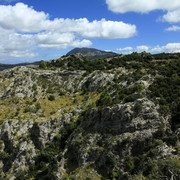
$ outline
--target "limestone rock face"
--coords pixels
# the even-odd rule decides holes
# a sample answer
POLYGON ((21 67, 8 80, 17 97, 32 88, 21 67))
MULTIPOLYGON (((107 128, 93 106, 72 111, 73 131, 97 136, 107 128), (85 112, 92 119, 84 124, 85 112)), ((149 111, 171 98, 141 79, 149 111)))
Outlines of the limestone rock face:
POLYGON ((87 87, 90 92, 98 90, 105 88, 108 83, 112 82, 112 81, 114 77, 114 75, 112 74, 110 74, 102 72, 97 71, 96 73, 92 75, 89 81, 88 87, 87 87))
POLYGON ((85 119, 82 123, 82 127, 90 131, 97 132, 104 132, 108 129, 113 131, 117 133, 124 133, 128 132, 132 133, 137 131, 148 130, 152 130, 152 133, 156 131, 158 131, 157 130, 161 124, 166 123, 164 119, 160 117, 160 116, 156 108, 155 109, 151 108, 155 106, 153 102, 148 100, 149 99, 139 99, 138 102, 142 102, 142 111, 137 115, 135 111, 134 110, 134 106, 136 106, 132 103, 129 103, 121 105, 121 104, 114 107, 108 107, 104 109, 100 110, 96 109, 93 109, 87 113, 84 119, 85 119))

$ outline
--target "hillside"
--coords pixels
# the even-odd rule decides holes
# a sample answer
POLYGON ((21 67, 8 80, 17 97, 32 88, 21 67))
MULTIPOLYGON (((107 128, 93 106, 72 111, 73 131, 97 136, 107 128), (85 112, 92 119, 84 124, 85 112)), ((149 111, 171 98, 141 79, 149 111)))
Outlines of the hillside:
POLYGON ((67 55, 81 54, 82 55, 91 59, 102 58, 103 58, 109 57, 117 55, 117 53, 104 51, 93 48, 76 48, 67 53, 67 55))
POLYGON ((73 55, 66 55, 61 58, 47 62, 41 61, 38 68, 24 67, 16 67, 9 69, 0 72, 0 175, 1 179, 59 179, 70 179, 85 180, 83 179, 104 180, 110 179, 117 180, 133 180, 142 179, 146 180, 173 179, 180 179, 180 68, 180 53, 172 54, 160 54, 152 55, 144 52, 140 54, 136 53, 124 56, 118 55, 109 58, 92 60, 79 54, 73 55))

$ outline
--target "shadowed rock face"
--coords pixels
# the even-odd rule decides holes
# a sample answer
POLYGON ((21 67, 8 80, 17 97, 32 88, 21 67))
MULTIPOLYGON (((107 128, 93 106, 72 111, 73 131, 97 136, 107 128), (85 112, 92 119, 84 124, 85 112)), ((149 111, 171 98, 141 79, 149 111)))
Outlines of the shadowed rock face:
POLYGON ((152 132, 157 131, 157 130, 162 123, 163 123, 157 111, 157 109, 152 109, 152 106, 154 106, 153 102, 146 99, 144 99, 142 112, 137 116, 135 112, 133 110, 133 104, 131 103, 123 105, 119 105, 115 107, 108 107, 104 109, 101 110, 93 109, 86 114, 82 123, 82 127, 88 131, 93 132, 106 132, 108 129, 113 131, 118 134, 126 133, 127 132, 132 133, 138 131, 147 130, 147 131, 151 128, 152 132))
POLYGON ((41 138, 40 129, 39 125, 36 123, 35 122, 31 130, 31 137, 34 144, 36 148, 41 150, 43 147, 43 145, 42 142, 38 139, 41 138))

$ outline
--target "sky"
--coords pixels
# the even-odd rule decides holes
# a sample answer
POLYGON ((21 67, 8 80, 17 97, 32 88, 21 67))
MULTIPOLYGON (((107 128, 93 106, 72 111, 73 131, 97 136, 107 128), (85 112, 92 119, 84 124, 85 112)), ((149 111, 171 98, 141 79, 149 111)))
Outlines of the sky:
POLYGON ((128 54, 134 52, 142 52, 144 51, 152 53, 168 52, 172 53, 176 52, 180 52, 180 0, 50 0, 0 0, 0 63, 11 63, 32 62, 42 60, 49 60, 58 58, 65 54, 74 48, 79 47, 84 47, 95 48, 107 51, 111 51, 124 54, 128 54))

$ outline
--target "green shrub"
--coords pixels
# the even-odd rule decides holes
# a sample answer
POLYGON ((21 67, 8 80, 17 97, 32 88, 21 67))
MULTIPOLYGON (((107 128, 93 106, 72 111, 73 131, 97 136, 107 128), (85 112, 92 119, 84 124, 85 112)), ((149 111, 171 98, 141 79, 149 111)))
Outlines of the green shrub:
POLYGON ((0 142, 0 149, 1 151, 3 147, 3 143, 4 143, 1 139, 0 142))
POLYGON ((25 177, 27 172, 24 170, 20 170, 16 173, 16 177, 15 180, 24 180, 25 177))
POLYGON ((168 144, 167 145, 175 146, 178 140, 178 136, 176 135, 177 136, 172 136, 166 137, 162 140, 164 141, 168 144))
POLYGON ((55 100, 55 96, 54 95, 50 95, 48 98, 48 100, 53 101, 55 100))
POLYGON ((140 93, 143 91, 144 87, 142 84, 137 84, 136 89, 137 87, 137 92, 140 93))
POLYGON ((39 102, 35 105, 36 112, 37 111, 42 108, 41 107, 41 106, 39 102))
POLYGON ((157 138, 162 138, 165 134, 165 127, 163 123, 158 129, 154 135, 154 136, 157 140, 157 138))
POLYGON ((125 103, 129 102, 133 102, 137 99, 141 98, 143 97, 139 94, 133 94, 131 95, 127 95, 129 96, 125 97, 124 102, 127 102, 125 103))
POLYGON ((37 89, 37 85, 35 84, 34 83, 32 87, 33 91, 36 91, 37 89))
POLYGON ((141 112, 143 107, 141 103, 137 102, 134 107, 134 110, 137 116, 140 112, 141 112))
POLYGON ((9 159, 9 154, 4 151, 0 152, 0 158, 1 160, 5 160, 9 159))
POLYGON ((33 111, 32 110, 29 106, 27 108, 26 106, 23 112, 26 113, 33 111))
POLYGON ((108 106, 112 104, 112 99, 109 93, 107 92, 103 92, 100 97, 101 98, 97 101, 96 105, 99 106, 108 106))
POLYGON ((65 94, 65 92, 60 90, 59 92, 59 96, 64 96, 65 94))
POLYGON ((114 167, 117 163, 117 161, 113 155, 108 155, 106 159, 106 162, 107 166, 113 166, 114 167))
POLYGON ((4 121, 2 120, 0 120, 0 125, 2 125, 4 121))
POLYGON ((47 67, 45 62, 43 61, 41 61, 39 65, 39 68, 44 69, 48 68, 47 67))
MULTIPOLYGON (((157 162, 148 157, 144 164, 143 169, 143 174, 146 176, 150 176, 151 174, 151 176, 155 174, 155 172, 156 174, 158 169, 157 162)), ((157 177, 157 174, 156 175, 157 177)))

